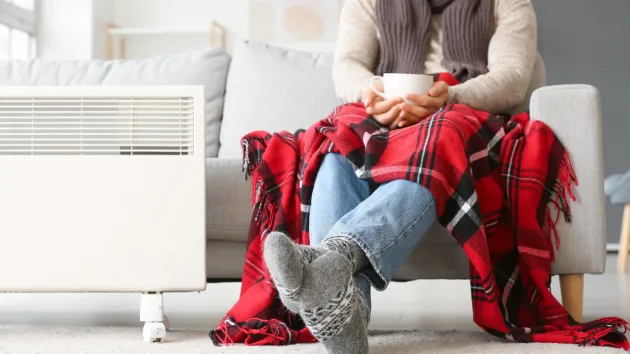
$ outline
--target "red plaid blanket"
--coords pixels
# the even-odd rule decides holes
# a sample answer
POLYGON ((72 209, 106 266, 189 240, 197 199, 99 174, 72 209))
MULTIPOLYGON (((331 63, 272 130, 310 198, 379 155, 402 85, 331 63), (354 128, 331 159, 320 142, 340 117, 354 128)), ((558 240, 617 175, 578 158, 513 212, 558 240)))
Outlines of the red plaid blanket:
MULTIPOLYGON (((368 116, 360 103, 338 107, 329 117, 305 131, 276 133, 254 132, 243 138, 245 165, 252 180, 254 207, 240 298, 210 336, 216 345, 243 343, 250 345, 283 345, 316 341, 304 326, 299 317, 288 312, 280 303, 263 261, 261 247, 265 235, 272 230, 285 231, 299 244, 308 244, 308 207, 313 185, 322 157, 327 153, 340 153, 357 166, 364 166, 370 181, 376 185, 399 179, 415 181, 430 189, 436 200, 439 221, 462 246, 470 261, 470 278, 474 322, 489 333, 516 342, 546 342, 619 347, 628 350, 629 346, 625 333, 627 322, 618 318, 605 318, 587 323, 576 323, 550 292, 551 268, 557 236, 552 209, 570 221, 569 198, 573 197, 571 187, 576 181, 568 153, 552 131, 543 122, 531 120, 526 112, 513 116, 493 115, 460 105, 449 105, 418 125, 392 131, 385 129, 368 116)), ((441 75, 442 80, 453 83, 452 76, 441 75)))

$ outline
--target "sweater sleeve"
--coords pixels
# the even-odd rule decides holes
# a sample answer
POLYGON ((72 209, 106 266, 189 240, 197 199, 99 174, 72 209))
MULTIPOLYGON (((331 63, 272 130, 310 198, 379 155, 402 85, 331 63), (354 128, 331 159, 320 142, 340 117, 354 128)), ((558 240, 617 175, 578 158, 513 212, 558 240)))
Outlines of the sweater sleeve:
POLYGON ((488 62, 489 72, 449 89, 449 101, 453 103, 461 103, 476 109, 491 112, 499 112, 510 108, 524 101, 537 58, 537 25, 535 13, 530 0, 497 0, 496 11, 497 27, 489 45, 488 62))
POLYGON ((347 0, 343 7, 339 27, 339 33, 336 45, 334 62, 332 72, 336 94, 346 103, 360 101, 365 87, 374 74, 372 71, 378 57, 379 41, 377 33, 375 13, 375 0, 347 0))

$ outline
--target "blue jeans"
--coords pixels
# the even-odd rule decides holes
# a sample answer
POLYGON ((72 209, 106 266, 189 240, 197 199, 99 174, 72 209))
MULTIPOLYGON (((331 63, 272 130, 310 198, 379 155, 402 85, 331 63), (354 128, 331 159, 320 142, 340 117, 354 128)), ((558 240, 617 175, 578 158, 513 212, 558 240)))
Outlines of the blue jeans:
POLYGON ((394 273, 415 249, 437 218, 435 201, 429 190, 414 182, 403 180, 397 180, 381 185, 372 193, 367 182, 358 178, 349 162, 340 154, 326 154, 315 180, 310 209, 310 245, 320 245, 327 237, 344 236, 351 238, 363 249, 371 265, 355 274, 355 279, 371 309, 371 285, 381 292, 386 289, 394 273))

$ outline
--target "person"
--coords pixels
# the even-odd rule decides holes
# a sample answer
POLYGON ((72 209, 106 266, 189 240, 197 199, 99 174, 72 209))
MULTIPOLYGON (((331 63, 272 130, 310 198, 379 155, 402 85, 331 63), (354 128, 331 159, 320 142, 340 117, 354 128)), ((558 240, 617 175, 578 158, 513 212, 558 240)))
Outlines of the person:
MULTIPOLYGON (((478 110, 496 113, 506 111, 525 100, 537 56, 537 27, 535 13, 530 0, 347 0, 342 11, 333 74, 337 95, 346 102, 363 102, 368 113, 383 126, 391 130, 409 128, 427 118, 447 104, 458 103, 478 110), (433 73, 450 72, 461 84, 449 87, 443 82, 436 82, 427 95, 411 95, 407 97, 413 104, 406 103, 399 97, 386 100, 376 95, 369 87, 370 78, 385 73, 433 73)), ((309 224, 310 246, 296 245, 286 235, 276 232, 269 234, 265 242, 263 255, 281 300, 289 310, 300 315, 310 331, 331 354, 368 353, 368 327, 371 309, 371 286, 380 291, 387 288, 394 272, 418 246, 438 217, 432 193, 419 183, 403 180, 392 181, 375 188, 360 178, 360 172, 339 154, 326 154, 318 172, 312 192, 309 224)))

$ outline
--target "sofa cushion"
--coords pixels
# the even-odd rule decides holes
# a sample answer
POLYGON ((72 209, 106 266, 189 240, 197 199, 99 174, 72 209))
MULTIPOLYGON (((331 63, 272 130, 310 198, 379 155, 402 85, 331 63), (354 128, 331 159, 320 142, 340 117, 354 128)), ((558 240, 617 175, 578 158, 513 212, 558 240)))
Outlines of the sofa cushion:
POLYGON ((315 122, 328 116, 341 102, 336 96, 332 79, 332 54, 314 53, 281 48, 250 42, 243 42, 235 44, 227 82, 224 113, 220 136, 220 145, 219 158, 242 158, 240 140, 247 133, 257 130, 264 130, 274 132, 286 130, 291 132, 309 127, 315 122))
POLYGON ((226 52, 217 48, 206 48, 201 50, 136 60, 116 60, 112 61, 94 60, 60 60, 36 59, 25 61, 0 61, 0 85, 20 86, 33 85, 63 86, 72 85, 204 85, 206 92, 206 156, 216 156, 218 152, 220 123, 224 100, 225 86, 230 59, 226 52))

